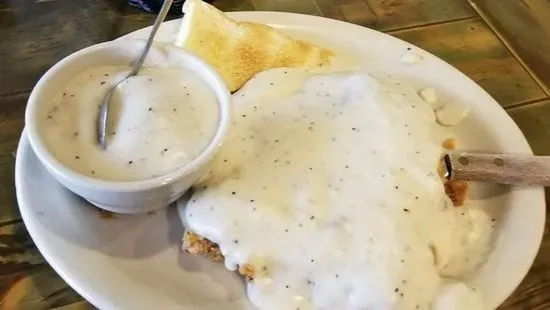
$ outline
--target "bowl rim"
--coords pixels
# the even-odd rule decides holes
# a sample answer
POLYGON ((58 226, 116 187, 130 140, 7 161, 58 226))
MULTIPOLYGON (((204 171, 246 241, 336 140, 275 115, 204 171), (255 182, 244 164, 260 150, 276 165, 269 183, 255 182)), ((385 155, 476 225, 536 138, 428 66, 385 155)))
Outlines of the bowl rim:
POLYGON ((40 161, 51 172, 74 185, 84 188, 112 192, 133 192, 154 189, 174 182, 195 172, 208 163, 222 145, 229 130, 231 119, 231 95, 223 79, 210 65, 193 53, 176 46, 155 42, 154 45, 161 46, 171 49, 184 57, 186 62, 192 63, 195 67, 199 68, 208 79, 203 78, 213 91, 218 100, 219 118, 216 131, 206 148, 190 162, 160 176, 144 180, 124 181, 104 180, 87 176, 72 169, 60 162, 48 149, 43 140, 38 123, 38 108, 41 103, 41 95, 46 84, 60 77, 60 72, 65 68, 81 61, 89 55, 108 49, 120 47, 126 47, 130 44, 145 44, 145 40, 133 39, 127 40, 116 40, 99 43, 80 50, 62 59, 53 66, 42 76, 34 87, 28 99, 25 114, 25 125, 28 139, 31 146, 40 161))

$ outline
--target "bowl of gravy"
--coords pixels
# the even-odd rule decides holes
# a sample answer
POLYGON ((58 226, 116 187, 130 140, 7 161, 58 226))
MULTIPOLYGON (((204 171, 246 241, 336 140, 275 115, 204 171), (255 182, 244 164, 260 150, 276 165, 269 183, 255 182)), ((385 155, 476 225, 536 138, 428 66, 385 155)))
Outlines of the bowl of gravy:
POLYGON ((194 183, 199 179, 220 147, 229 129, 231 96, 224 82, 210 66, 192 54, 172 45, 157 43, 153 45, 142 69, 138 75, 127 80, 118 86, 111 102, 107 150, 97 145, 96 124, 99 107, 108 89, 128 74, 131 64, 146 43, 140 40, 119 40, 95 45, 76 52, 57 63, 40 79, 30 95, 26 112, 26 131, 34 152, 47 169, 62 185, 100 208, 117 213, 139 213, 151 211, 167 206, 181 196, 194 183))

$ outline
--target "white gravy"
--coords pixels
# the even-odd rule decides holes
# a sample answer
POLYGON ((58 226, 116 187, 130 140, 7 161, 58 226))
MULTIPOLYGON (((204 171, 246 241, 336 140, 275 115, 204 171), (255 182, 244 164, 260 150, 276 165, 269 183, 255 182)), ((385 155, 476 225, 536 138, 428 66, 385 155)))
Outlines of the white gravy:
MULTIPOLYGON (((262 309, 276 310, 337 309, 441 309, 435 303, 441 291, 443 269, 452 274, 471 271, 484 259, 482 253, 488 239, 475 236, 490 233, 491 222, 485 213, 453 207, 435 170, 442 150, 441 143, 448 134, 436 121, 432 107, 418 96, 417 91, 398 84, 387 84, 365 73, 336 73, 313 76, 293 70, 276 70, 260 74, 234 96, 234 125, 209 174, 197 188, 185 211, 186 225, 194 232, 218 244, 225 258, 226 267, 234 271, 238 265, 248 264, 255 270, 255 280, 248 284, 248 294, 253 304, 262 309), (460 255, 465 247, 470 258, 460 255)), ((482 309, 480 297, 464 285, 464 289, 442 290, 446 295, 438 304, 444 305, 458 298, 473 309, 482 309)))
POLYGON ((205 82, 193 73, 179 68, 175 69, 150 67, 143 68, 138 75, 129 79, 119 86, 111 102, 110 118, 113 122, 108 136, 109 146, 106 152, 97 147, 95 126, 99 106, 108 88, 127 74, 127 67, 103 66, 91 69, 76 76, 56 97, 51 103, 43 127, 47 146, 56 158, 70 168, 85 175, 104 180, 129 181, 149 179, 172 171, 190 162, 204 150, 212 139, 218 126, 219 110, 216 95, 205 82))

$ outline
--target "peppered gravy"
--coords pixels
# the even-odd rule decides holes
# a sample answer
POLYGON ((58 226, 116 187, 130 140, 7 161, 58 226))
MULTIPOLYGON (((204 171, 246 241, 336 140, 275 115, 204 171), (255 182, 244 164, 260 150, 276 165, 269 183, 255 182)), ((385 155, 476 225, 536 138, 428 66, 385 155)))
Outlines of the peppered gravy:
POLYGON ((48 112, 43 121, 44 135, 47 147, 58 160, 73 170, 93 178, 117 181, 134 181, 148 179, 168 173, 192 161, 208 146, 217 129, 219 118, 219 106, 214 92, 199 76, 181 68, 159 67, 145 67, 135 76, 120 84, 111 101, 110 116, 111 123, 108 135, 109 147, 105 150, 99 149, 96 140, 96 120, 99 107, 108 89, 127 74, 128 67, 114 66, 101 66, 92 68, 77 75, 59 92, 48 108, 48 112))
POLYGON ((451 309, 447 305, 468 305, 468 309, 483 309, 482 297, 461 282, 444 278, 455 278, 474 269, 483 260, 491 230, 491 220, 483 211, 467 207, 455 208, 446 195, 436 167, 442 151, 441 143, 448 134, 437 122, 431 106, 419 97, 415 90, 361 73, 335 73, 315 75, 279 70, 260 74, 234 96, 234 125, 209 174, 197 188, 186 208, 184 218, 189 229, 219 245, 228 269, 233 270, 245 265, 254 270, 254 280, 248 284, 248 294, 253 304, 262 309, 276 310, 339 309, 451 309))

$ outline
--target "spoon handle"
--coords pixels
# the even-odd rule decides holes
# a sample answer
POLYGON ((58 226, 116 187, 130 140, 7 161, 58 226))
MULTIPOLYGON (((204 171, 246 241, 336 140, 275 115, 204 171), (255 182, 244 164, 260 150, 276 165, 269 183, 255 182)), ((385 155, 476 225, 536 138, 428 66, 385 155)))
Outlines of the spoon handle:
POLYGON ((173 0, 165 0, 159 12, 153 25, 149 36, 143 51, 137 60, 133 65, 132 69, 129 76, 133 76, 137 74, 142 66, 151 47, 153 43, 156 34, 162 23, 166 17, 172 4, 173 0))
POLYGON ((480 154, 457 152, 445 154, 443 158, 447 179, 456 180, 490 182, 513 185, 550 186, 550 156, 545 156, 501 154, 480 154))

